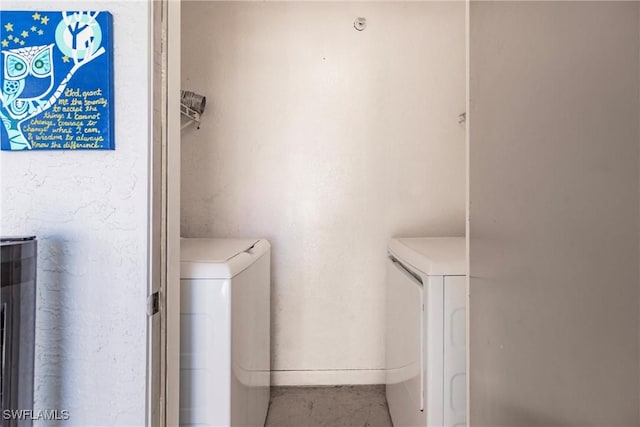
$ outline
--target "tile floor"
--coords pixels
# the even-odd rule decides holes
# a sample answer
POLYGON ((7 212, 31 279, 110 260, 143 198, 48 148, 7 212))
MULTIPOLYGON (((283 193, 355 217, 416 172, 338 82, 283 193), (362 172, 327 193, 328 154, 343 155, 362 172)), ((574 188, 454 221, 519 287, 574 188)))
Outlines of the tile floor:
POLYGON ((271 392, 271 398, 269 410, 265 427, 391 427, 392 423, 389 414, 383 385, 372 385, 368 386, 338 386, 316 387, 272 387, 271 392))

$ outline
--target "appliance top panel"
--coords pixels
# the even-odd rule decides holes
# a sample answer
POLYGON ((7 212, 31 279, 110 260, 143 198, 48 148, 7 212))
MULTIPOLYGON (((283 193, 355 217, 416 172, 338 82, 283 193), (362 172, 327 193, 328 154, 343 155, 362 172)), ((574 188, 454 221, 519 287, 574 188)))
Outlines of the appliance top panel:
POLYGON ((430 276, 453 275, 467 275, 466 250, 465 237, 431 237, 429 238, 394 238, 390 240, 388 248, 390 253, 400 261, 408 264, 414 268, 430 276))
POLYGON ((251 265, 271 247, 266 240, 256 239, 191 238, 181 238, 181 279, 224 279, 231 278, 251 265))
POLYGON ((244 252, 253 246, 260 239, 233 239, 211 238, 181 238, 181 261, 215 263, 225 262, 232 258, 238 254, 244 252))
POLYGON ((27 242, 31 242, 35 240, 37 236, 0 236, 0 246, 5 246, 10 245, 21 244, 27 242))

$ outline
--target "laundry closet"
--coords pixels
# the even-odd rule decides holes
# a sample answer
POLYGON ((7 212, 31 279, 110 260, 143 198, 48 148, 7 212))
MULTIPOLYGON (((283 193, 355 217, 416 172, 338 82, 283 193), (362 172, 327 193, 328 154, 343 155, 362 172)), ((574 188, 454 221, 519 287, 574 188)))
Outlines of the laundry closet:
POLYGON ((384 384, 388 243, 394 237, 465 236, 465 110, 466 96, 465 3, 461 2, 223 2, 187 1, 182 3, 182 88, 207 97, 206 110, 196 124, 183 117, 181 160, 181 231, 183 238, 263 238, 271 243, 271 385, 384 384))

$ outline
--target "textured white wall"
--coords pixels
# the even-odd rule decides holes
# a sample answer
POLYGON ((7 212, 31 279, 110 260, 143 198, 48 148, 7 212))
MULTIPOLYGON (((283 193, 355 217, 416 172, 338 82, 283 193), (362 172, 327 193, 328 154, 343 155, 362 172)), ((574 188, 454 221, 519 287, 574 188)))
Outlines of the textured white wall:
POLYGON ((114 17, 115 109, 116 151, 0 153, 0 234, 34 234, 39 237, 37 318, 36 325, 35 409, 68 409, 72 418, 64 426, 143 425, 145 417, 146 316, 145 311, 147 256, 148 94, 148 3, 144 1, 2 1, 2 9, 35 10, 75 10, 83 8, 112 11, 114 17))
POLYGON ((639 201, 640 27, 638 2, 471 2, 470 79, 470 356, 470 426, 640 426, 638 375, 640 359, 638 344, 639 331, 639 201))
POLYGON ((209 104, 200 130, 190 128, 182 133, 182 231, 184 236, 262 236, 273 243, 273 368, 278 371, 306 371, 291 375, 275 374, 276 382, 379 382, 384 360, 383 336, 386 244, 390 236, 463 235, 465 190, 464 130, 456 121, 465 108, 464 2, 379 3, 303 2, 266 3, 184 2, 182 10, 182 87, 207 95, 209 104), (368 28, 360 33, 352 27, 357 16, 367 17, 368 28), (340 376, 326 375, 326 371, 339 370, 340 376))

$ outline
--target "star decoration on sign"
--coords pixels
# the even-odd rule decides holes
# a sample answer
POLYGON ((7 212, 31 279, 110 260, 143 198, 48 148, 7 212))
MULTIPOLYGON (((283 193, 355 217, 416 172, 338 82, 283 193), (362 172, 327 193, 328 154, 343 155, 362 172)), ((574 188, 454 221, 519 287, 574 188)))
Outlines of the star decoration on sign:
POLYGON ((29 33, 25 30, 26 31, 22 31, 21 35, 23 38, 27 38, 29 35, 29 33))
POLYGON ((0 43, 1 46, 4 47, 8 47, 9 43, 6 39, 4 41, 3 39, 0 43))
POLYGON ((12 37, 14 36, 10 34, 6 37, 10 40, 13 40, 14 37, 12 37))
POLYGON ((36 33, 38 33, 38 35, 42 36, 44 34, 43 30, 40 30, 36 33))
POLYGON ((22 41, 18 38, 16 37, 14 37, 13 42, 14 40, 14 43, 18 44, 22 41))
POLYGON ((68 63, 70 59, 67 55, 66 55, 62 57, 62 61, 66 63, 68 63))
POLYGON ((36 32, 37 31, 37 27, 36 26, 33 26, 29 29, 33 32, 36 32))
POLYGON ((33 14, 32 17, 35 20, 40 20, 41 16, 41 15, 37 12, 33 14))
POLYGON ((12 23, 8 23, 4 25, 5 28, 7 32, 9 32, 13 31, 13 25, 12 23))
POLYGON ((20 43, 21 46, 24 46, 25 45, 25 41, 23 39, 20 43))
POLYGON ((46 16, 43 16, 40 20, 41 23, 45 25, 47 25, 47 24, 49 20, 50 19, 46 16))

